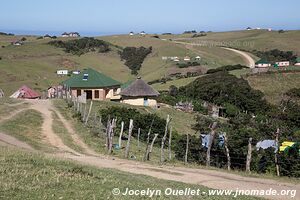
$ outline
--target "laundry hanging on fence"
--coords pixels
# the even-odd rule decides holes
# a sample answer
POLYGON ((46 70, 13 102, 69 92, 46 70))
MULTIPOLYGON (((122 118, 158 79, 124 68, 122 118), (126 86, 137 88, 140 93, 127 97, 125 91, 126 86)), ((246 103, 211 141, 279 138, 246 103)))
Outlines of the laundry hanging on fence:
MULTIPOLYGON (((202 146, 208 148, 208 146, 210 138, 210 134, 201 134, 202 146)), ((219 142, 218 144, 221 148, 224 144, 225 138, 223 134, 220 134, 219 137, 219 142)))
POLYGON ((294 142, 284 141, 280 147, 279 150, 281 152, 289 152, 287 151, 291 148, 295 148, 296 146, 296 142, 294 142))
POLYGON ((274 153, 276 153, 278 149, 278 147, 275 141, 276 140, 262 140, 264 141, 259 141, 256 145, 257 152, 260 148, 264 149, 273 148, 275 149, 274 153))
POLYGON ((220 134, 219 137, 219 144, 218 142, 219 147, 223 147, 225 142, 225 138, 224 134, 220 134))
POLYGON ((205 134, 201 134, 202 146, 208 148, 208 146, 210 138, 210 134, 206 134, 205 136, 205 134))

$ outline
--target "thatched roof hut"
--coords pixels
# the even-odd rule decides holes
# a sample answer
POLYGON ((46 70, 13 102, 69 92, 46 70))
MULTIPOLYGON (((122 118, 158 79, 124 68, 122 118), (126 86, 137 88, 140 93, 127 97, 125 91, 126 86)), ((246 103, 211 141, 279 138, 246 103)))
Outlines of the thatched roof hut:
POLYGON ((139 78, 133 82, 129 85, 123 90, 122 90, 120 94, 123 96, 132 97, 155 97, 159 96, 159 92, 158 92, 155 90, 153 88, 140 78, 139 78))
POLYGON ((138 78, 138 79, 134 81, 121 91, 122 100, 121 102, 133 105, 153 106, 156 106, 157 104, 155 97, 157 97, 159 96, 159 92, 158 92, 149 85, 144 81, 140 78, 138 78))

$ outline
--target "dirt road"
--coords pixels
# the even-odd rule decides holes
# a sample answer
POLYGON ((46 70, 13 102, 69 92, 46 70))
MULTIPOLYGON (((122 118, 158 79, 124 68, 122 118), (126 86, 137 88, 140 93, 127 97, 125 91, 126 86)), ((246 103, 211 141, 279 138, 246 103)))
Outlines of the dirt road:
POLYGON ((255 68, 255 61, 250 55, 245 52, 238 50, 226 47, 220 47, 227 50, 232 51, 238 54, 239 54, 244 57, 245 61, 249 64, 246 65, 251 68, 255 68))
MULTIPOLYGON (((42 101, 32 101, 31 109, 35 109, 42 113, 44 118, 43 129, 43 133, 46 137, 48 142, 53 145, 56 145, 62 151, 52 154, 46 154, 49 156, 61 159, 69 159, 86 165, 90 165, 101 168, 111 168, 135 174, 141 174, 163 179, 201 185, 216 189, 229 189, 234 190, 238 189, 251 190, 249 189, 258 190, 268 190, 271 188, 279 192, 282 190, 297 190, 298 193, 294 199, 300 199, 300 185, 296 184, 288 183, 276 180, 246 177, 219 171, 203 169, 194 169, 181 167, 157 166, 152 165, 140 162, 138 162, 101 155, 98 155, 85 144, 81 140, 79 136, 77 136, 71 125, 54 107, 51 103, 51 101, 44 100, 42 101), (52 129, 52 113, 53 111, 57 112, 58 116, 75 140, 85 148, 89 149, 86 154, 79 153, 67 147, 57 135, 56 136, 52 129)), ((0 134, 0 138, 4 143, 8 143, 23 148, 28 148, 28 146, 25 147, 23 142, 3 134, 0 134)), ((264 196, 269 199, 289 199, 285 196, 278 196, 264 196)))
MULTIPOLYGON (((242 56, 246 62, 248 67, 250 68, 254 68, 255 66, 255 60, 247 53, 243 51, 238 50, 227 47, 220 47, 218 48, 222 48, 233 52, 242 56)), ((186 45, 184 46, 188 49, 194 50, 192 51, 197 51, 197 49, 191 47, 196 46, 201 46, 201 44, 193 43, 184 42, 180 41, 174 41, 174 43, 186 45)))

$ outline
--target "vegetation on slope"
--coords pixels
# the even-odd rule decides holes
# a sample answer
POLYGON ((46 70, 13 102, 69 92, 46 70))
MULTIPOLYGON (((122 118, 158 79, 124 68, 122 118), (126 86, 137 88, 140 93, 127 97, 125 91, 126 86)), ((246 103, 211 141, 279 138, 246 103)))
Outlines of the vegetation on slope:
POLYGON ((109 45, 108 43, 102 40, 91 38, 93 37, 85 37, 80 39, 64 41, 60 40, 50 41, 48 44, 61 48, 65 48, 65 52, 74 54, 79 56, 85 53, 92 51, 96 51, 96 49, 99 53, 103 53, 106 52, 110 50, 109 45))
POLYGON ((284 61, 290 61, 293 65, 295 62, 297 57, 298 56, 294 54, 293 51, 281 51, 277 49, 272 49, 274 50, 264 51, 255 51, 257 50, 252 51, 255 55, 268 61, 274 64, 275 62, 284 61))
POLYGON ((127 47, 123 49, 123 50, 119 52, 122 60, 125 60, 125 65, 128 66, 131 71, 132 74, 137 74, 141 67, 144 60, 147 56, 149 54, 152 52, 152 47, 146 48, 142 46, 142 47, 137 48, 135 47, 127 47))

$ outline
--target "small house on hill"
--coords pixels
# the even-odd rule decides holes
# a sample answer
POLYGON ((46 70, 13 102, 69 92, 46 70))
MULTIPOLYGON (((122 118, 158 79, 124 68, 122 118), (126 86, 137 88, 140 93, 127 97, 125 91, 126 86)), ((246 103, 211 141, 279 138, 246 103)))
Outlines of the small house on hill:
POLYGON ((279 67, 287 67, 291 64, 290 63, 289 61, 279 61, 281 62, 276 62, 275 65, 279 67))
POLYGON ((74 75, 69 79, 63 82, 62 84, 67 86, 67 87, 71 89, 71 94, 76 97, 80 96, 84 93, 86 93, 86 97, 87 99, 96 100, 104 100, 113 98, 116 95, 120 92, 120 89, 121 83, 97 71, 93 69, 90 68, 83 71, 79 74, 78 75, 74 75))
POLYGON ((159 96, 159 92, 153 89, 153 88, 140 78, 138 78, 138 79, 134 81, 121 91, 121 102, 133 105, 142 106, 149 106, 153 107, 157 106, 157 102, 155 98, 159 96))
POLYGON ((68 32, 70 33, 64 32, 62 35, 62 37, 80 37, 80 34, 77 32, 68 32))
POLYGON ((131 31, 129 34, 131 36, 135 35, 133 34, 135 33, 131 31))
POLYGON ((255 67, 260 68, 264 68, 272 66, 270 65, 272 64, 268 61, 264 59, 262 59, 260 60, 255 63, 255 67))
POLYGON ((300 66, 300 58, 299 56, 296 60, 295 66, 300 66))
POLYGON ((184 61, 190 61, 191 60, 189 56, 185 56, 184 59, 184 61))
POLYGON ((32 99, 37 99, 41 97, 40 93, 39 95, 38 93, 27 86, 25 85, 24 85, 20 88, 14 93, 9 97, 11 98, 15 98, 32 99))

